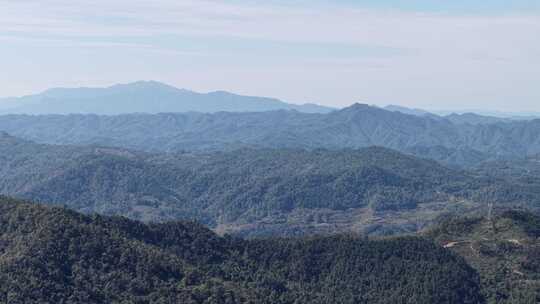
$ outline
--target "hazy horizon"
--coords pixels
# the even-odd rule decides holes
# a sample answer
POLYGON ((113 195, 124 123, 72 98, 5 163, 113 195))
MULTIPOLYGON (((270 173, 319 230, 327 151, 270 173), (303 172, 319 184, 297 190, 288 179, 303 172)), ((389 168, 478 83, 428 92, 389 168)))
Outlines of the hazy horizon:
POLYGON ((95 1, 91 3, 73 3, 65 0, 37 1, 0 1, 0 60, 4 73, 0 73, 1 97, 29 95, 56 87, 99 87, 148 79, 199 92, 223 90, 243 95, 272 97, 292 103, 313 103, 333 107, 344 107, 356 102, 384 106, 390 104, 429 110, 448 110, 479 109, 510 112, 540 112, 540 92, 537 88, 540 68, 540 3, 522 0, 507 2, 472 3, 468 1, 350 1, 227 1, 161 0, 150 3, 141 0, 95 1))
MULTIPOLYGON (((351 102, 342 106, 338 106, 325 103, 318 103, 309 101, 287 100, 274 96, 253 96, 256 97, 273 98, 290 104, 297 105, 313 104, 317 105, 326 106, 331 108, 340 109, 348 107, 358 103, 383 108, 391 106, 397 106, 414 110, 422 110, 430 112, 434 114, 443 115, 448 115, 454 113, 458 114, 469 113, 474 113, 484 115, 499 116, 503 117, 513 115, 517 116, 540 115, 539 111, 526 111, 515 110, 511 111, 488 108, 441 108, 417 107, 406 104, 389 103, 383 104, 375 104, 359 100, 351 102)), ((153 80, 141 80, 129 83, 118 83, 102 86, 87 86, 65 87, 53 87, 40 91, 18 96, 0 96, 0 106, 3 101, 14 98, 19 98, 46 93, 48 91, 56 89, 105 89, 120 85, 128 85, 140 82, 155 82, 175 87, 177 89, 189 91, 201 94, 207 94, 217 92, 224 92, 241 95, 239 93, 226 90, 221 90, 219 89, 207 91, 196 91, 188 88, 175 86, 168 83, 160 82, 153 80)), ((251 96, 249 95, 242 95, 245 96, 251 96)))

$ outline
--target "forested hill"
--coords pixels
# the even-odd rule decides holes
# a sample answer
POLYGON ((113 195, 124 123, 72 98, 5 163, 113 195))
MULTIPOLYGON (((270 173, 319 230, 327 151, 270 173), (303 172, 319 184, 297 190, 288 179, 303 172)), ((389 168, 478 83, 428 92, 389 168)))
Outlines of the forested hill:
POLYGON ((211 114, 188 113, 135 114, 112 116, 86 115, 45 115, 41 116, 19 115, 0 116, 0 129, 13 135, 44 143, 67 144, 96 144, 150 151, 178 151, 227 150, 245 147, 331 149, 381 146, 441 161, 447 164, 467 167, 485 160, 505 158, 520 158, 540 152, 540 120, 503 122, 483 124, 457 123, 438 117, 409 115, 360 104, 326 114, 311 114, 285 110, 253 113, 235 113, 223 112, 211 114))
POLYGON ((508 206, 522 206, 538 210, 539 195, 537 184, 520 184, 488 178, 446 168, 433 161, 416 158, 383 148, 375 147, 356 150, 343 150, 245 149, 232 152, 164 154, 148 154, 116 148, 43 145, 21 140, 5 134, 0 137, 0 191, 4 194, 48 203, 61 204, 82 212, 125 216, 146 221, 162 221, 180 219, 194 219, 212 227, 217 231, 245 235, 289 235, 354 231, 376 234, 417 231, 430 223, 441 214, 452 214, 487 208, 484 204, 487 200, 508 206))
POLYGON ((480 273, 484 293, 489 303, 511 304, 509 303, 532 304, 540 303, 540 216, 526 212, 513 210, 511 211, 494 211, 491 218, 483 217, 456 217, 445 220, 435 228, 431 229, 427 234, 432 237, 441 245, 464 257, 480 273))
POLYGON ((427 240, 413 237, 379 240, 363 240, 354 236, 319 237, 304 239, 282 239, 246 241, 219 237, 199 225, 187 222, 148 225, 121 218, 82 215, 65 209, 44 207, 1 197, 0 202, 0 302, 20 304, 47 303, 210 303, 222 304, 249 303, 288 304, 315 303, 416 303, 484 303, 479 286, 478 274, 459 257, 427 240))

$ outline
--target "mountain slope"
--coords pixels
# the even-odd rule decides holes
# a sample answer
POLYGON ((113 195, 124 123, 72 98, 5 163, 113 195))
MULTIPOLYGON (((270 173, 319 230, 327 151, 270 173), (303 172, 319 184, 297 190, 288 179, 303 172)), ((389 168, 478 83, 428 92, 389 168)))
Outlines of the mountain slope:
POLYGON ((132 83, 112 86, 105 88, 74 88, 70 89, 64 88, 50 89, 40 94, 7 99, 3 103, 0 99, 0 105, 5 104, 4 109, 0 108, 0 113, 35 114, 67 114, 78 113, 110 115, 127 113, 192 112, 216 112, 223 111, 246 112, 256 112, 283 109, 317 113, 330 112, 332 108, 311 104, 297 105, 286 103, 277 99, 260 97, 243 96, 221 91, 204 94, 176 88, 165 84, 153 81, 140 81, 132 83))
POLYGON ((540 153, 540 120, 490 124, 455 124, 447 120, 422 117, 389 111, 364 105, 357 104, 347 108, 326 114, 310 114, 291 111, 276 111, 253 113, 226 113, 204 114, 200 113, 137 114, 110 116, 84 115, 48 115, 40 116, 12 115, 0 116, 0 129, 17 136, 44 143, 85 145, 94 144, 149 151, 181 151, 232 150, 244 147, 331 149, 367 147, 377 145, 437 160, 449 165, 468 167, 485 160, 521 158, 540 153))
POLYGON ((496 213, 491 219, 476 217, 449 219, 427 233, 443 246, 464 257, 480 273, 484 292, 489 303, 540 303, 540 216, 521 211, 505 211, 500 213, 496 213))
POLYGON ((53 209, 0 198, 0 301, 8 303, 224 303, 232 304, 237 303, 345 303, 483 303, 477 274, 460 258, 429 241, 413 237, 370 241, 351 236, 339 236, 323 238, 258 240, 246 241, 218 237, 197 224, 180 222, 148 225, 124 219, 82 215, 63 209, 53 209))
POLYGON ((470 174, 446 168, 432 161, 420 159, 383 148, 374 147, 357 150, 346 150, 244 149, 231 152, 162 154, 150 154, 115 148, 42 145, 18 139, 5 134, 0 139, 0 190, 3 194, 50 203, 62 204, 82 212, 125 216, 146 221, 159 221, 179 219, 195 219, 209 225, 221 233, 232 233, 244 235, 287 235, 357 231, 372 234, 384 234, 419 230, 442 214, 463 212, 484 207, 486 199, 494 200, 502 206, 522 206, 537 210, 540 195, 531 184, 530 188, 518 187, 512 183, 470 174))

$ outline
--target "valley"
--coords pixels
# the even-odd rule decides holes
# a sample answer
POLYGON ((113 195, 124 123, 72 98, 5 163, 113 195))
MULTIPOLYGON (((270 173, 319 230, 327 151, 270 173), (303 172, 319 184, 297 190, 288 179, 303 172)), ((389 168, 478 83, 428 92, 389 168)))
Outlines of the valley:
POLYGON ((486 213, 488 202, 496 202, 499 208, 525 207, 531 210, 540 210, 539 182, 526 184, 444 167, 433 161, 414 157, 384 148, 373 147, 355 150, 245 149, 228 152, 149 153, 117 148, 108 148, 96 146, 67 146, 38 144, 3 134, 0 140, 0 189, 3 194, 67 207, 81 212, 123 216, 148 222, 160 222, 174 220, 197 220, 222 234, 227 233, 249 237, 260 236, 320 234, 343 232, 354 232, 373 235, 383 235, 416 232, 437 221, 439 217, 451 214, 486 213))

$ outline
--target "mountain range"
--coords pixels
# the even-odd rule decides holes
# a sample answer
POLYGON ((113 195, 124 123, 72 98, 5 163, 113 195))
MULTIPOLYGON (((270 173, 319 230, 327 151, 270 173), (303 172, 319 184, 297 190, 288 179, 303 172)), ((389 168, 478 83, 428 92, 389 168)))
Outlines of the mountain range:
MULTIPOLYGON (((200 93, 185 89, 180 89, 167 84, 155 81, 138 81, 125 84, 118 84, 106 87, 53 88, 40 93, 19 97, 0 98, 0 114, 29 114, 33 115, 52 114, 89 114, 112 115, 136 113, 147 113, 151 114, 162 113, 197 112, 205 113, 226 112, 256 112, 280 110, 292 110, 308 113, 328 113, 338 109, 311 103, 298 104, 287 102, 274 98, 239 95, 225 91, 215 91, 207 93, 200 93)), ((429 111, 397 105, 389 105, 382 108, 389 111, 419 116, 428 116, 432 118, 441 118, 463 123, 479 124, 517 120, 532 120, 540 117, 540 113, 512 113, 478 110, 462 111, 429 111)))
POLYGON ((0 196, 0 303, 184 303, 195 304, 276 303, 291 304, 314 303, 537 303, 540 299, 540 233, 540 120, 491 117, 468 113, 440 116, 418 109, 391 106, 384 108, 358 104, 339 110, 310 105, 297 106, 273 99, 241 96, 223 92, 200 94, 153 82, 142 82, 99 89, 53 89, 38 95, 3 101, 18 105, 0 118, 0 193, 17 199, 0 196))
POLYGON ((499 122, 474 124, 458 122, 438 117, 410 115, 361 104, 356 104, 349 107, 328 113, 303 113, 285 110, 262 112, 236 113, 223 112, 215 113, 172 113, 150 114, 127 114, 111 116, 90 114, 54 115, 0 115, 0 129, 16 136, 41 143, 85 145, 94 144, 154 152, 205 151, 233 150, 245 147, 260 148, 293 148, 312 149, 321 148, 334 149, 376 146, 386 147, 406 153, 439 161, 446 165, 466 168, 488 160, 505 159, 520 159, 540 153, 540 120, 499 122))
POLYGON ((464 110, 450 111, 428 111, 416 108, 412 108, 396 105, 389 105, 382 108, 389 111, 400 112, 406 114, 418 116, 428 116, 434 118, 443 118, 458 123, 481 124, 488 124, 500 122, 505 122, 525 120, 532 120, 540 118, 540 113, 530 112, 532 113, 512 113, 492 111, 476 110, 462 111, 464 110))
POLYGON ((314 104, 307 104, 299 105, 288 103, 272 98, 244 96, 222 91, 211 92, 206 94, 178 88, 154 81, 141 81, 132 83, 116 85, 104 88, 54 88, 39 94, 15 98, 8 98, 0 99, 0 113, 21 114, 94 114, 111 115, 131 113, 189 112, 205 112, 210 113, 223 111, 236 112, 254 112, 284 109, 312 113, 326 113, 335 109, 314 104))
POLYGON ((410 108, 402 106, 396 105, 389 105, 384 107, 384 109, 390 111, 394 112, 398 112, 411 115, 420 116, 437 116, 432 113, 421 109, 415 108, 410 108))
POLYGON ((196 220, 211 227, 217 232, 248 236, 323 234, 353 231, 376 235, 414 232, 431 224, 441 215, 471 212, 485 212, 488 202, 494 202, 501 207, 522 207, 540 211, 540 180, 503 179, 496 175, 491 177, 481 171, 487 169, 466 172, 447 168, 433 161, 418 158, 380 147, 341 150, 259 149, 249 148, 227 152, 144 153, 125 149, 94 146, 66 146, 38 144, 3 134, 0 138, 0 193, 46 203, 63 205, 82 212, 124 216, 148 222, 158 222, 182 219, 196 220))

